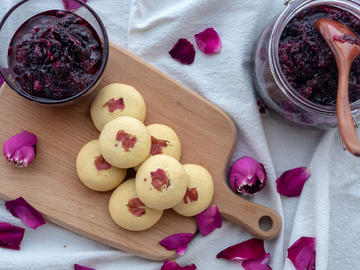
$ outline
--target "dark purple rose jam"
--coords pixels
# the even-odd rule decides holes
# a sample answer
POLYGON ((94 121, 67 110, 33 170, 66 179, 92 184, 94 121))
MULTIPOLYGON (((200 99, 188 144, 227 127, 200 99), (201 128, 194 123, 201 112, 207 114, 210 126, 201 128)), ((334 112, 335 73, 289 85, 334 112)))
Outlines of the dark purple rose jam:
POLYGON ((103 60, 102 58, 103 50, 99 37, 91 25, 82 18, 70 12, 57 10, 51 10, 34 16, 25 22, 16 32, 11 41, 8 54, 9 67, 19 87, 30 94, 34 96, 52 99, 64 99, 75 95, 83 90, 93 83, 97 78, 98 72, 103 60))
MULTIPOLYGON (((286 79, 302 96, 315 103, 326 105, 336 105, 337 83, 337 69, 336 62, 329 47, 320 34, 315 25, 316 21, 321 18, 329 18, 339 22, 345 25, 358 35, 360 34, 360 20, 356 17, 348 12, 334 7, 326 6, 316 6, 305 10, 294 17, 286 26, 281 36, 279 46, 279 58, 281 67, 286 79)), ((352 64, 349 80, 349 93, 350 103, 360 99, 360 58, 358 57, 352 64)), ((349 42, 346 37, 342 37, 345 41, 349 42)))

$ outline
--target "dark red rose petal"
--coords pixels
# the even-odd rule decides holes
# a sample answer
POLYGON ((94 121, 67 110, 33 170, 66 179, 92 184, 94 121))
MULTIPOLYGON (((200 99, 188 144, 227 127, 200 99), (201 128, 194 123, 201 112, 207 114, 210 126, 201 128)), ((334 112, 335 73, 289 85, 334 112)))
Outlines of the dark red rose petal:
POLYGON ((77 270, 97 270, 94 268, 92 268, 77 264, 74 264, 74 269, 77 270))
POLYGON ((297 270, 315 270, 315 264, 316 252, 315 248, 316 240, 314 237, 301 237, 290 247, 288 249, 288 254, 287 258, 289 258, 292 262, 296 269, 297 270))
POLYGON ((188 202, 188 198, 191 202, 196 201, 197 201, 198 197, 197 189, 195 188, 190 188, 192 189, 187 188, 186 194, 184 196, 184 203, 187 204, 188 202))
POLYGON ((185 254, 187 246, 192 239, 193 239, 194 235, 193 233, 178 233, 169 236, 160 241, 159 240, 159 244, 166 248, 168 250, 173 250, 177 249, 176 254, 181 255, 185 254))
POLYGON ((221 40, 218 34, 214 29, 215 28, 208 28, 204 30, 204 31, 194 35, 198 48, 204 53, 208 55, 216 54, 217 53, 221 50, 222 44, 221 40))
POLYGON ((139 217, 146 213, 146 210, 144 208, 145 206, 143 202, 138 198, 133 198, 129 200, 127 205, 129 210, 129 212, 138 217, 139 217))
POLYGON ((159 191, 161 191, 164 187, 166 188, 170 186, 170 182, 164 170, 160 169, 155 170, 157 171, 151 172, 152 182, 152 186, 159 191))
MULTIPOLYGON (((62 0, 63 4, 65 10, 69 11, 73 11, 81 7, 82 6, 81 4, 74 0, 62 0)), ((80 0, 83 1, 85 3, 88 1, 86 0, 80 0)))
POLYGON ((234 261, 242 261, 252 259, 256 259, 264 256, 265 255, 264 244, 263 240, 256 239, 252 239, 248 240, 235 245, 229 247, 223 250, 219 253, 218 253, 216 257, 234 261))
POLYGON ((126 150, 124 151, 129 152, 130 150, 131 147, 132 149, 135 145, 137 141, 137 138, 134 136, 132 136, 124 131, 125 130, 119 130, 116 135, 116 140, 120 142, 122 142, 122 147, 126 150))
POLYGON ((152 136, 151 137, 151 147, 150 154, 153 155, 161 154, 163 153, 162 150, 163 147, 167 147, 167 144, 170 143, 166 140, 158 139, 152 136))
POLYGON ((167 259, 163 264, 161 268, 161 270, 193 270, 197 269, 196 265, 194 264, 189 265, 185 266, 182 267, 178 265, 175 261, 167 259))
POLYGON ((270 259, 270 253, 266 253, 264 256, 256 259, 252 259, 246 260, 242 262, 242 265, 245 270, 269 270, 273 269, 268 265, 268 263, 270 259))
POLYGON ((9 249, 19 250, 23 237, 25 231, 23 228, 12 225, 8 223, 2 222, 0 222, 0 247, 1 247, 9 249))
POLYGON ((295 168, 284 172, 276 181, 277 186, 277 190, 280 194, 285 196, 292 197, 299 196, 301 193, 304 185, 311 175, 310 171, 308 168, 304 167, 298 167, 300 168, 295 168))
POLYGON ((196 219, 199 230, 202 235, 205 236, 209 234, 215 230, 217 228, 221 228, 222 224, 222 217, 217 207, 218 206, 212 206, 207 209, 200 213, 200 214, 196 215, 196 219))
POLYGON ((18 218, 27 226, 34 229, 46 223, 45 222, 45 221, 41 214, 33 207, 21 197, 14 200, 5 202, 5 204, 6 208, 10 211, 13 216, 18 218))
POLYGON ((101 155, 97 157, 96 157, 94 161, 94 164, 97 170, 107 170, 111 168, 112 166, 104 159, 102 155, 101 155))
POLYGON ((108 107, 108 111, 112 113, 113 112, 116 110, 121 110, 121 111, 125 109, 125 106, 123 98, 116 99, 112 98, 103 105, 103 107, 108 107))
POLYGON ((179 39, 172 49, 169 52, 170 56, 174 59, 178 61, 183 64, 187 64, 188 65, 193 63, 195 56, 195 51, 194 47, 192 43, 186 39, 179 39))

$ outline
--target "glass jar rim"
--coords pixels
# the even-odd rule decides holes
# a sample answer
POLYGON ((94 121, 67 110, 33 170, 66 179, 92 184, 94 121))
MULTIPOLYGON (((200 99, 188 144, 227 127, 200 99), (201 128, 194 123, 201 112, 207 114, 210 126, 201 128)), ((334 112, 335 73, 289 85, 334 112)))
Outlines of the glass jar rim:
MULTIPOLYGON (((343 9, 358 17, 359 17, 360 12, 360 3, 355 0, 298 0, 289 2, 285 10, 280 14, 275 23, 270 36, 268 51, 269 63, 270 69, 275 81, 282 92, 291 100, 303 109, 312 111, 316 113, 336 116, 336 105, 329 106, 318 104, 310 101, 304 97, 290 85, 284 76, 280 66, 279 55, 279 43, 282 32, 289 21, 296 15, 303 10, 313 5, 328 5, 343 9), (354 10, 358 11, 359 13, 355 13, 354 10)), ((352 111, 360 110, 360 99, 350 104, 352 111)))

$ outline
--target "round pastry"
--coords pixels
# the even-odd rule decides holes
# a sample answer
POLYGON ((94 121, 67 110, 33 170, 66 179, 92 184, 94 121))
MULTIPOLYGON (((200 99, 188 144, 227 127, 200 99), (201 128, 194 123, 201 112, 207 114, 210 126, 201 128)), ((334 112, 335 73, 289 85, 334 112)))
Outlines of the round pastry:
POLYGON ((98 191, 107 191, 111 190, 115 188, 125 179, 126 175, 126 169, 121 169, 111 166, 103 157, 100 152, 99 144, 99 140, 92 140, 83 146, 78 154, 76 161, 76 169, 78 176, 84 185, 93 190, 98 191))
POLYGON ((173 129, 165 125, 159 124, 154 124, 146 126, 151 136, 151 141, 152 143, 150 153, 151 155, 164 154, 172 157, 179 161, 181 154, 181 144, 179 138, 173 129))
POLYGON ((185 171, 181 164, 175 159, 169 156, 162 154, 159 155, 151 156, 140 166, 136 175, 136 190, 139 197, 147 206, 156 209, 164 209, 171 208, 178 204, 183 198, 185 194, 188 182, 187 176, 185 171))
POLYGON ((123 168, 128 168, 136 166, 143 162, 148 157, 151 146, 151 138, 144 124, 134 118, 125 116, 121 116, 107 123, 100 134, 99 141, 101 153, 107 162, 116 167, 123 168))
POLYGON ((119 186, 112 194, 109 201, 109 211, 112 218, 114 222, 123 228, 128 230, 135 231, 140 231, 145 230, 151 227, 158 222, 162 215, 164 211, 152 209, 144 205, 138 197, 136 193, 135 184, 135 179, 129 179, 119 186))
POLYGON ((102 130, 106 123, 120 116, 128 116, 133 117, 137 119, 142 122, 144 122, 146 114, 146 105, 144 100, 140 93, 133 87, 125 84, 117 83, 113 83, 101 89, 97 95, 92 103, 90 110, 91 117, 96 128, 100 131, 102 130))
POLYGON ((214 184, 213 179, 209 172, 203 167, 199 165, 190 164, 183 165, 188 177, 188 185, 186 193, 182 201, 173 208, 178 214, 185 216, 193 216, 198 214, 205 210, 208 207, 212 200, 214 192, 214 184))

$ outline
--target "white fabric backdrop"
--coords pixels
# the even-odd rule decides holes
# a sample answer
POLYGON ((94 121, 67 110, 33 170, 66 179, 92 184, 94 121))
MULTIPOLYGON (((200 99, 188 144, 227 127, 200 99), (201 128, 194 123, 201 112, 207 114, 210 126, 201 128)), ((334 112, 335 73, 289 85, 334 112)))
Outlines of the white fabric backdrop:
MULTIPOLYGON (((273 207, 282 217, 285 224, 277 240, 265 241, 266 250, 273 256, 269 264, 275 269, 295 269, 286 257, 288 247, 301 236, 317 236, 317 269, 357 269, 360 252, 360 216, 358 212, 360 184, 359 180, 360 166, 359 160, 342 151, 337 131, 333 130, 326 132, 291 126, 279 120, 258 113, 252 85, 251 55, 260 32, 270 19, 284 8, 282 0, 248 0, 238 1, 192 0, 175 1, 161 0, 106 0, 89 0, 89 4, 96 10, 106 25, 110 40, 128 49, 224 109, 235 121, 239 130, 239 139, 234 158, 249 154, 264 163, 268 174, 268 183, 265 189, 255 197, 254 201, 273 207), (223 50, 217 55, 208 57, 197 50, 195 62, 189 66, 182 65, 170 58, 168 52, 178 38, 187 38, 194 43, 193 35, 208 27, 215 27, 223 41, 223 50), (276 191, 275 180, 285 170, 301 166, 311 166, 312 176, 306 184, 300 198, 281 198, 276 191)), ((26 269, 33 270, 52 269, 56 270, 73 269, 73 263, 79 263, 101 270, 124 269, 160 269, 161 263, 148 261, 110 248, 72 233, 49 223, 35 230, 26 229, 21 251, 0 249, 0 270, 11 270, 26 269)), ((216 259, 216 254, 222 249, 252 237, 239 227, 224 221, 223 227, 205 238, 199 235, 192 241, 186 254, 177 260, 181 264, 195 263, 199 269, 241 269, 240 264, 216 259)), ((9 214, 1 201, 0 208, 0 220, 21 226, 21 222, 9 214)), ((2 0, 0 14, 1 18, 17 0, 2 0)))

